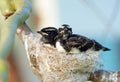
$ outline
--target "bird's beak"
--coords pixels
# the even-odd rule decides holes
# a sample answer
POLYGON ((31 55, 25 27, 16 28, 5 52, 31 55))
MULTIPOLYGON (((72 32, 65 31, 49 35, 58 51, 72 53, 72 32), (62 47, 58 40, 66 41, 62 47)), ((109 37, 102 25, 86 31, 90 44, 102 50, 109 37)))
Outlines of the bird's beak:
POLYGON ((42 34, 41 31, 37 31, 37 33, 42 34))
POLYGON ((48 36, 48 34, 40 31, 38 31, 36 32, 44 36, 48 36))
POLYGON ((40 31, 37 31, 37 33, 38 33, 42 35, 44 34, 40 31))
POLYGON ((41 34, 43 37, 43 33, 41 31, 37 31, 37 33, 41 34))

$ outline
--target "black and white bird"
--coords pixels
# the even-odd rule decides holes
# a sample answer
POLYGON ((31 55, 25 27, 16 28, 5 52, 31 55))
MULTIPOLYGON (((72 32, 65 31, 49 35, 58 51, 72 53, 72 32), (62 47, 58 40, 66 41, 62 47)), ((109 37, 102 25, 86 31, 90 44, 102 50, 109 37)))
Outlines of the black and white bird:
MULTIPOLYGON (((74 74, 73 76, 77 78, 78 79, 80 80, 77 82, 86 82, 88 80, 90 73, 96 71, 100 64, 100 51, 107 51, 111 50, 107 48, 102 45, 96 41, 88 38, 87 37, 76 34, 73 34, 72 32, 72 28, 70 28, 70 26, 66 24, 62 25, 59 29, 57 29, 54 27, 48 27, 44 28, 37 32, 40 33, 42 36, 43 41, 45 44, 49 44, 55 47, 58 51, 59 52, 65 53, 66 54, 59 57, 57 58, 61 58, 60 60, 61 65, 59 66, 64 66, 64 67, 60 67, 66 69, 67 67, 67 70, 70 70, 70 74, 74 74), (62 60, 64 61, 65 62, 61 64, 61 59, 62 60), (64 65, 64 63, 66 63, 67 63, 67 66, 65 66, 64 65), (67 54, 71 54, 73 55, 65 55, 67 54), (77 54, 78 55, 75 55, 73 54, 77 54), (79 72, 77 73, 77 71, 79 72)), ((55 58, 57 57, 53 58, 56 60, 55 58)), ((75 82, 75 79, 74 80, 75 82)))
POLYGON ((70 53, 75 54, 76 53, 85 52, 89 50, 96 51, 102 51, 100 50, 104 51, 108 51, 111 50, 107 48, 102 45, 96 41, 88 38, 87 37, 75 34, 72 34, 72 28, 69 27, 71 26, 64 24, 66 25, 62 25, 62 28, 59 28, 59 34, 57 38, 56 44, 55 45, 57 49, 59 52, 70 53))
POLYGON ((82 52, 86 52, 88 50, 99 51, 103 50, 101 51, 107 51, 111 50, 103 46, 99 43, 94 40, 87 38, 87 37, 75 34, 72 33, 72 28, 70 28, 70 26, 66 24, 64 24, 58 29, 54 27, 48 27, 44 28, 39 31, 36 32, 39 33, 42 35, 42 39, 45 44, 49 44, 57 48, 58 52, 67 53, 71 53, 73 54, 82 52))
POLYGON ((58 34, 58 29, 54 27, 46 27, 44 28, 39 31, 36 32, 42 35, 42 39, 43 43, 53 45, 51 46, 55 46, 55 42, 56 42, 55 38, 58 34))

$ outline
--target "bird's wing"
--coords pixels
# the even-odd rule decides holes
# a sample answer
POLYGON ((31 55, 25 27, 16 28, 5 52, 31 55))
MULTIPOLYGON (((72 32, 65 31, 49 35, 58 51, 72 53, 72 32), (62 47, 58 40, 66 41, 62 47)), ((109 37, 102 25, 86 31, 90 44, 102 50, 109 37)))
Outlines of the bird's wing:
POLYGON ((95 45, 93 46, 94 48, 93 49, 97 51, 101 50, 105 51, 109 51, 110 49, 105 47, 99 43, 97 41, 93 40, 95 45))
POLYGON ((91 40, 83 36, 77 35, 73 35, 68 39, 67 44, 68 45, 71 47, 75 47, 80 48, 87 44, 89 40, 90 41, 91 40))
POLYGON ((92 40, 84 36, 78 35, 74 35, 73 33, 73 35, 69 37, 66 43, 67 43, 68 47, 73 48, 71 47, 76 48, 77 48, 81 51, 85 51, 89 49, 92 49, 96 51, 103 50, 103 51, 107 51, 111 50, 103 46, 99 43, 94 40, 92 40))

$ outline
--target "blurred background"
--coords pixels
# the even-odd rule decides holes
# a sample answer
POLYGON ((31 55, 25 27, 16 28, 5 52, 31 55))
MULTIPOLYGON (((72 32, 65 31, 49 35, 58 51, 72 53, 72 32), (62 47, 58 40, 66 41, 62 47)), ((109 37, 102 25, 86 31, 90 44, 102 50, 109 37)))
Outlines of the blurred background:
MULTIPOLYGON (((111 71, 116 71, 120 70, 120 28, 120 0, 34 0, 33 3, 33 11, 27 22, 29 26, 34 31, 38 30, 43 27, 50 26, 54 26, 58 28, 61 24, 69 24, 72 28, 74 33, 86 36, 99 42, 105 46, 111 49, 111 51, 107 52, 103 52, 101 58, 101 63, 103 64, 100 69, 103 69, 111 71)), ((16 36, 14 44, 14 47, 12 51, 8 60, 10 63, 10 71, 11 69, 10 81, 8 82, 40 82, 40 81, 33 73, 30 67, 25 50, 23 45, 17 36, 16 36)))

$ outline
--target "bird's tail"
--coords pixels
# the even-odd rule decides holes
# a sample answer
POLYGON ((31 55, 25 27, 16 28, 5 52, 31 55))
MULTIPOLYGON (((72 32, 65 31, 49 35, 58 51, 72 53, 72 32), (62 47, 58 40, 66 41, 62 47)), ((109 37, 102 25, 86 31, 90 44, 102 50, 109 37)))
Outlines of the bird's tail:
POLYGON ((105 51, 110 51, 110 49, 105 47, 104 46, 102 50, 105 51))

